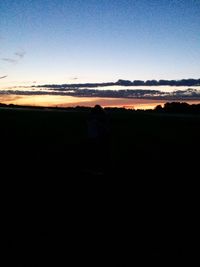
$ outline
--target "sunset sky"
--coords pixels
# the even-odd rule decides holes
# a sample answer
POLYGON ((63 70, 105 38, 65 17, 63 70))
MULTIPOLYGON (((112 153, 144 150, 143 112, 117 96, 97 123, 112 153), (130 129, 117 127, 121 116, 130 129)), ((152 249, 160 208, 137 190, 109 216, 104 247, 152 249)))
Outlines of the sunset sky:
POLYGON ((199 78, 200 64, 200 0, 194 0, 62 0, 0 0, 0 88, 7 86, 55 83, 71 83, 115 81, 119 79, 127 79, 131 80, 140 79, 144 80, 151 79, 170 79, 199 78))

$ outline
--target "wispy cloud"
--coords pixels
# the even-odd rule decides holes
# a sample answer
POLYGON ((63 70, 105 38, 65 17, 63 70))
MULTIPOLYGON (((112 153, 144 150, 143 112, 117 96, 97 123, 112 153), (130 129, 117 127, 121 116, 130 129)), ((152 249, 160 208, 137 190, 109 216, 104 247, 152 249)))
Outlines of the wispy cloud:
POLYGON ((73 81, 80 79, 76 76, 73 77, 69 77, 68 80, 73 81))
POLYGON ((23 50, 21 51, 19 51, 15 52, 15 55, 20 59, 21 59, 25 56, 26 52, 23 50))
POLYGON ((13 63, 11 64, 16 63, 18 62, 18 60, 11 58, 2 58, 0 59, 9 63, 13 63))
POLYGON ((4 103, 8 102, 9 105, 10 101, 14 101, 19 99, 22 97, 19 95, 10 95, 0 94, 0 102, 4 103))
POLYGON ((0 76, 0 79, 6 78, 8 75, 4 75, 6 76, 0 76))
POLYGON ((21 50, 17 51, 14 53, 15 57, 2 57, 1 60, 12 64, 16 64, 17 63, 25 56, 26 52, 24 50, 21 50))

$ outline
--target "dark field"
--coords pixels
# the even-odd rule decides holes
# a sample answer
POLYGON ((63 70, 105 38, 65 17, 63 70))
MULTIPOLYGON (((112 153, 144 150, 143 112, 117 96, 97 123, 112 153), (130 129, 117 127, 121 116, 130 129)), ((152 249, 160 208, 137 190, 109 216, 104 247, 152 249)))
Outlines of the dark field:
POLYGON ((111 257, 109 262, 113 264, 130 262, 129 267, 139 258, 153 264, 180 262, 185 258, 186 236, 184 217, 188 203, 186 198, 190 193, 190 185, 198 179, 199 159, 200 115, 162 114, 149 111, 133 111, 113 109, 107 109, 110 125, 110 133, 109 140, 104 147, 96 149, 90 145, 87 134, 87 120, 89 112, 87 109, 61 110, 20 109, 2 108, 0 112, 1 162, 1 178, 3 193, 3 206, 5 210, 5 233, 6 239, 5 243, 8 250, 8 262, 15 260, 15 266, 43 266, 49 261, 55 260, 57 266, 64 254, 66 263, 70 259, 81 262, 89 262, 94 255, 94 266, 104 261, 105 256, 111 257), (16 265, 22 263, 26 265, 16 265))
MULTIPOLYGON (((184 166, 185 170, 193 171, 189 167, 195 168, 196 159, 198 158, 200 129, 200 115, 174 114, 162 114, 150 112, 115 110, 108 110, 107 112, 110 122, 110 137, 109 142, 105 148, 105 157, 109 152, 109 170, 113 174, 123 174, 124 178, 129 174, 129 178, 134 178, 135 173, 161 175, 163 171, 170 176, 172 171, 181 171, 184 166)), ((54 172, 58 174, 64 173, 66 178, 68 173, 73 174, 81 174, 92 167, 90 160, 98 156, 98 151, 94 151, 92 156, 88 147, 87 126, 87 120, 89 111, 71 110, 67 111, 51 110, 31 110, 2 109, 0 112, 0 124, 1 130, 0 134, 2 142, 2 154, 5 153, 4 163, 14 164, 19 163, 31 168, 32 172, 40 170, 40 174, 44 171, 45 176, 54 172)))

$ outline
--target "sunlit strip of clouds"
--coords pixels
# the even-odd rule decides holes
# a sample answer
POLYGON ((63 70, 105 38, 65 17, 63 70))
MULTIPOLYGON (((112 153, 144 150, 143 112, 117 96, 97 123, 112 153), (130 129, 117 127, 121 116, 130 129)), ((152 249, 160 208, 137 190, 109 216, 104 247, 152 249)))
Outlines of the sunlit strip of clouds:
POLYGON ((28 87, 18 88, 14 87, 16 88, 1 89, 0 92, 1 95, 5 94, 12 95, 51 95, 64 96, 87 97, 96 97, 119 98, 126 98, 149 99, 161 99, 165 100, 174 99, 195 99, 200 100, 200 90, 189 88, 185 90, 177 90, 173 92, 162 92, 158 90, 145 90, 141 89, 129 90, 104 90, 84 89, 78 90, 80 89, 60 88, 46 88, 28 87))

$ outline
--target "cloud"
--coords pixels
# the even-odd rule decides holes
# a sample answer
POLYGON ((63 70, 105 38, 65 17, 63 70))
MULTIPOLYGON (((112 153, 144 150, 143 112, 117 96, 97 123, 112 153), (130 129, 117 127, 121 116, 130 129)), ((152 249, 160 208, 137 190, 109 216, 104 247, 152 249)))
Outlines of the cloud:
POLYGON ((27 53, 23 50, 19 51, 18 51, 14 53, 15 57, 16 58, 8 57, 4 57, 0 59, 2 60, 12 64, 18 63, 25 55, 27 53))
POLYGON ((18 51, 14 53, 16 54, 15 55, 20 59, 21 59, 25 56, 26 52, 24 51, 18 51))
POLYGON ((69 77, 68 79, 72 81, 78 80, 79 78, 75 76, 73 77, 69 77))
POLYGON ((162 92, 158 90, 139 89, 131 90, 133 89, 127 90, 109 90, 93 89, 89 89, 69 88, 62 86, 55 88, 55 86, 51 87, 39 86, 31 86, 29 87, 23 87, 23 89, 16 87, 10 90, 0 90, 0 94, 30 95, 48 95, 67 96, 84 97, 88 97, 109 98, 138 99, 161 100, 200 100, 200 90, 190 88, 186 90, 179 90, 172 93, 168 92, 162 92))
POLYGON ((5 103, 9 102, 8 103, 11 101, 14 101, 19 99, 22 97, 19 95, 10 95, 0 94, 0 102, 5 103))
POLYGON ((6 78, 8 75, 4 75, 6 76, 1 76, 0 79, 6 78))
POLYGON ((9 63, 13 63, 11 64, 16 63, 18 62, 18 60, 11 58, 2 58, 0 59, 9 63))

